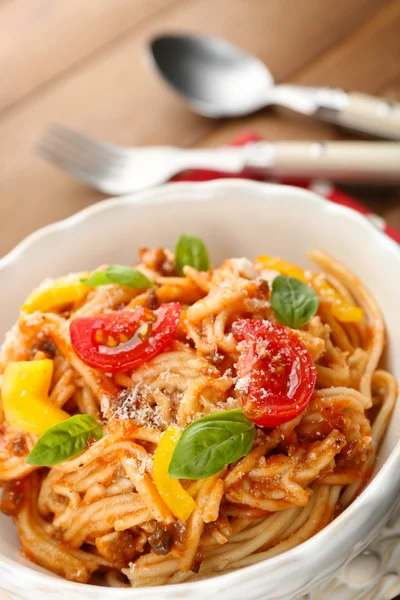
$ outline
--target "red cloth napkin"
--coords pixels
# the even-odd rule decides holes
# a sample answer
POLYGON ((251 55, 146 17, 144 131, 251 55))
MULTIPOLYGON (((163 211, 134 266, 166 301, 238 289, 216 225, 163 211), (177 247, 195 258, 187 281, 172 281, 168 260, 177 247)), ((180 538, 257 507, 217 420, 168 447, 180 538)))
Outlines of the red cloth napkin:
MULTIPOLYGON (((299 180, 300 181, 289 181, 290 185, 295 185, 316 192, 332 202, 349 207, 363 214, 367 218, 379 229, 396 241, 400 243, 400 231, 388 225, 382 217, 371 212, 360 202, 327 182, 299 180)), ((268 179, 258 176, 254 176, 247 173, 236 175, 214 171, 206 170, 188 170, 174 177, 172 181, 206 181, 219 178, 227 178, 238 177, 263 181, 268 181, 268 179)), ((263 139, 252 131, 247 131, 232 141, 232 145, 243 145, 247 143, 260 141, 263 139)), ((278 183, 285 183, 285 180, 279 180, 278 183)))

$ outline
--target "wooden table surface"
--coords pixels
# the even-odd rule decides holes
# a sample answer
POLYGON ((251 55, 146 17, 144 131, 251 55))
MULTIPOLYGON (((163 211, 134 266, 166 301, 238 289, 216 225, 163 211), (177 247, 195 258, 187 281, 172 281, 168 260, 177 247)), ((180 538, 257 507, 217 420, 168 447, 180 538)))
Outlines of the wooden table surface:
MULTIPOLYGON (((268 139, 341 139, 351 137, 328 125, 271 111, 228 122, 209 120, 193 114, 164 85, 150 69, 145 50, 146 43, 157 33, 169 31, 198 31, 223 36, 265 60, 278 81, 335 86, 400 99, 400 0, 84 0, 0 0, 0 71, 2 78, 0 89, 0 219, 1 225, 0 256, 34 229, 71 214, 104 197, 47 164, 33 153, 33 147, 49 121, 56 120, 110 141, 132 145, 150 144, 215 145, 226 143, 241 130, 251 127, 268 139)), ((400 226, 400 190, 358 190, 354 192, 394 225, 400 226)))

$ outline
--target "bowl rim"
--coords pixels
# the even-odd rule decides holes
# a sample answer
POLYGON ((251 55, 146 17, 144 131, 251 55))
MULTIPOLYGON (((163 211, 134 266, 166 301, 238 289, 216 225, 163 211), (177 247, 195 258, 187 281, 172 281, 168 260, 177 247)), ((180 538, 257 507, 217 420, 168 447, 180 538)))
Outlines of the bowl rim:
MULTIPOLYGON (((0 271, 17 263, 32 246, 51 233, 67 230, 101 212, 106 212, 118 206, 126 204, 135 205, 145 204, 153 206, 170 202, 174 200, 176 192, 188 194, 188 202, 210 202, 210 193, 214 191, 246 190, 254 193, 267 202, 278 196, 296 195, 300 200, 305 199, 309 204, 351 220, 354 224, 367 230, 386 251, 395 255, 400 264, 400 246, 380 230, 365 216, 351 208, 332 202, 310 190, 287 185, 231 178, 200 182, 178 182, 170 183, 137 193, 104 200, 89 206, 66 218, 47 225, 31 233, 0 259, 0 271), (196 197, 190 197, 194 193, 198 193, 196 197)), ((281 554, 252 565, 210 578, 193 582, 184 582, 167 586, 169 597, 175 592, 180 595, 196 586, 204 591, 212 587, 214 593, 218 591, 218 584, 231 585, 239 578, 250 577, 258 572, 267 564, 270 570, 287 565, 291 561, 298 562, 317 563, 328 553, 320 548, 329 548, 329 541, 336 529, 350 531, 365 521, 366 517, 360 517, 362 506, 376 502, 393 479, 387 475, 397 472, 394 465, 400 466, 400 440, 398 440, 380 469, 362 492, 345 511, 309 539, 295 547, 281 554)), ((49 573, 43 573, 4 556, 0 550, 0 568, 22 572, 28 581, 38 584, 46 584, 50 587, 62 585, 62 591, 85 591, 90 598, 95 598, 101 589, 103 594, 108 592, 110 600, 117 598, 134 598, 143 588, 108 588, 69 581, 49 573)), ((154 597, 163 590, 165 586, 146 587, 146 595, 154 597)), ((229 192, 217 201, 229 201, 229 192)))

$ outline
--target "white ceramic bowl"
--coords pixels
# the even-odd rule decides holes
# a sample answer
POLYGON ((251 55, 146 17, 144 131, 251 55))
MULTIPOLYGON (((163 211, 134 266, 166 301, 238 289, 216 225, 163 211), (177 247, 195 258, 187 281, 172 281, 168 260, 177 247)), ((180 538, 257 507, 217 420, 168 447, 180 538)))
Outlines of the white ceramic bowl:
MULTIPOLYGON (((307 267, 306 251, 315 247, 323 248, 352 268, 373 291, 385 315, 389 337, 388 361, 390 370, 400 379, 400 287, 396 284, 400 271, 400 249, 364 218, 351 210, 334 205, 310 192, 291 187, 234 180, 223 180, 204 184, 173 184, 132 196, 100 203, 66 220, 47 227, 32 235, 0 262, 0 288, 2 292, 2 309, 0 313, 0 337, 17 318, 19 306, 28 292, 44 278, 93 267, 106 262, 115 263, 133 262, 138 246, 160 244, 173 248, 177 237, 183 232, 197 234, 207 242, 214 265, 226 257, 255 256, 262 253, 278 255, 307 267)), ((247 568, 208 580, 165 587, 138 589, 110 589, 67 582, 18 558, 18 541, 11 519, 0 516, 0 587, 15 599, 30 600, 36 597, 42 600, 161 600, 175 598, 202 600, 206 597, 222 600, 290 600, 329 576, 348 559, 359 553, 378 532, 395 508, 400 491, 400 446, 397 442, 400 422, 400 409, 398 405, 379 453, 376 476, 358 499, 341 515, 313 538, 284 554, 247 568)))

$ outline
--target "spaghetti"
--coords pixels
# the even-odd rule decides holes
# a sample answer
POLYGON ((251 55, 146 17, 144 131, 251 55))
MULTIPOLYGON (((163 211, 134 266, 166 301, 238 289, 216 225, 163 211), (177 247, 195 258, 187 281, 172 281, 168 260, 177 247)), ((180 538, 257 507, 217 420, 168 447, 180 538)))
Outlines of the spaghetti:
MULTIPOLYGON (((15 520, 24 555, 34 562, 70 580, 85 583, 103 578, 109 586, 150 586, 192 581, 260 562, 296 546, 323 528, 359 494, 371 475, 376 454, 397 397, 397 385, 392 375, 378 366, 385 342, 382 316, 371 294, 350 271, 320 250, 309 254, 323 272, 308 272, 268 256, 252 262, 245 259, 228 259, 219 268, 200 271, 189 265, 183 266, 183 276, 177 276, 173 254, 159 247, 155 250, 142 249, 139 270, 153 285, 144 290, 117 283, 75 289, 64 303, 39 309, 22 312, 19 321, 7 336, 1 352, 1 372, 6 374, 8 365, 21 361, 52 361, 53 374, 47 401, 69 415, 86 414, 103 423, 103 438, 90 440, 81 454, 48 468, 26 463, 39 436, 6 421, 4 400, 0 415, 0 478, 3 489, 1 509, 15 520), (257 426, 251 451, 206 478, 176 479, 189 515, 185 520, 176 517, 155 476, 153 460, 164 432, 174 426, 179 432, 204 416, 243 408, 247 416, 245 399, 250 379, 239 372, 241 343, 233 334, 234 324, 244 319, 278 324, 277 315, 270 304, 274 279, 281 274, 302 280, 318 296, 318 310, 304 326, 290 330, 306 349, 316 373, 316 384, 300 413, 274 427, 257 426), (162 350, 135 368, 109 371, 91 366, 71 344, 70 324, 77 320, 143 309, 143 315, 152 315, 152 328, 161 324, 160 307, 179 304, 180 316, 175 331, 162 350)), ((130 344, 128 335, 117 341, 107 338, 111 355, 119 343, 130 344)), ((134 335, 148 335, 149 322, 142 322, 134 335)), ((161 480, 168 486, 168 477, 162 472, 161 480)))

